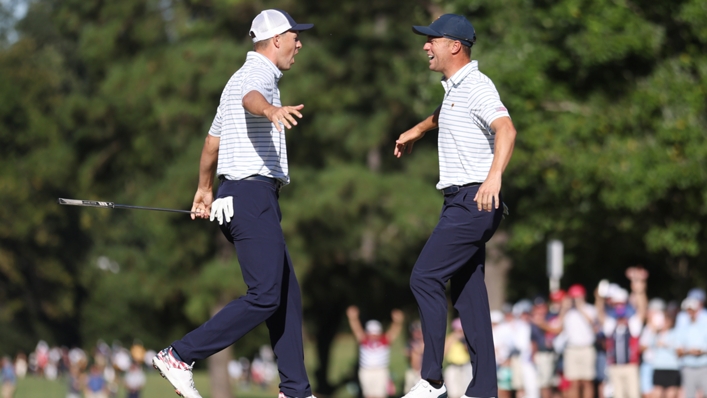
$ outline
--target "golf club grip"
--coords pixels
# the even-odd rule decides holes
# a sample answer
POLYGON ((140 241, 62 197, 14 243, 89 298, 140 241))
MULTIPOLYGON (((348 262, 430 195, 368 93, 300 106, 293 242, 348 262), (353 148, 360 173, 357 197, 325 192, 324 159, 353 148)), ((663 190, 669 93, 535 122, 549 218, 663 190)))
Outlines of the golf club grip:
POLYGON ((82 200, 72 199, 58 198, 58 203, 62 205, 83 206, 91 207, 114 208, 115 204, 112 202, 98 201, 82 200))

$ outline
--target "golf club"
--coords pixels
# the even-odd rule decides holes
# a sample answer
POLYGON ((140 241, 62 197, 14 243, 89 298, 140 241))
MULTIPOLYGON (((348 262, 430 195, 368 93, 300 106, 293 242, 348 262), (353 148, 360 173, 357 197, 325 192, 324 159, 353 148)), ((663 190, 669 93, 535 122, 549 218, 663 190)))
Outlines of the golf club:
POLYGON ((58 204, 63 205, 91 207, 118 209, 130 209, 147 210, 171 212, 192 214, 190 213, 197 213, 187 210, 171 209, 163 208, 149 207, 117 204, 113 202, 72 199, 58 198, 58 204))

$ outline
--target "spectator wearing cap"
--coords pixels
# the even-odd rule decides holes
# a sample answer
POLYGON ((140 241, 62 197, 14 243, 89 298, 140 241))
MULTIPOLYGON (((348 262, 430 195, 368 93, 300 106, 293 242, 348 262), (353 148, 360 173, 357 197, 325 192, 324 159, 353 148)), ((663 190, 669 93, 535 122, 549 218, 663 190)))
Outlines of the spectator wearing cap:
POLYGON ((521 391, 524 398, 539 398, 539 391, 536 368, 533 359, 534 354, 536 350, 536 346, 532 338, 532 329, 531 314, 533 306, 531 300, 524 299, 516 303, 513 307, 513 312, 514 318, 513 325, 513 343, 515 354, 512 358, 511 363, 513 374, 513 386, 515 390, 521 391))
POLYGON ((611 294, 611 311, 607 311, 606 304, 606 297, 598 286, 595 292, 598 319, 601 326, 605 344, 608 376, 614 392, 614 398, 640 398, 639 368, 640 356, 640 349, 639 340, 645 319, 647 300, 645 293, 645 278, 648 273, 632 272, 626 275, 636 279, 640 279, 644 282, 631 280, 632 298, 636 306, 635 310, 629 312, 629 292, 622 288, 615 289, 611 294))
POLYGON ((574 284, 567 290, 567 296, 564 300, 560 316, 562 323, 562 328, 566 341, 566 346, 564 351, 563 366, 564 377, 570 384, 567 394, 567 398, 594 398, 594 380, 596 376, 596 351, 594 344, 596 339, 595 324, 597 320, 596 309, 585 301, 586 289, 580 284, 574 284))
POLYGON ((678 335, 677 342, 677 354, 681 358, 682 368, 682 384, 685 398, 695 398, 698 390, 701 391, 703 397, 707 396, 707 327, 700 320, 700 311, 702 307, 698 299, 694 297, 687 297, 682 303, 681 308, 689 315, 689 323, 676 331, 678 335))
POLYGON ((451 331, 446 337, 444 349, 444 356, 446 364, 443 375, 447 389, 447 394, 449 398, 461 398, 472 379, 472 367, 464 333, 460 318, 455 318, 451 323, 451 331))
POLYGON ((389 389, 391 382, 389 369, 390 355, 390 345, 401 332, 404 318, 402 311, 396 309, 391 312, 392 323, 387 332, 383 333, 382 324, 376 320, 367 320, 364 330, 359 319, 359 308, 351 305, 347 310, 347 315, 350 327, 359 345, 359 367, 358 376, 363 398, 385 398, 392 393, 389 389))
MULTIPOLYGON (((699 307, 697 311, 697 318, 700 323, 707 327, 707 309, 705 309, 705 291, 699 288, 693 288, 688 292, 687 297, 693 299, 697 302, 699 307)), ((691 323, 690 316, 688 312, 683 309, 677 316, 675 327, 679 330, 691 323)))
MULTIPOLYGON (((536 297, 533 303, 533 307, 531 317, 531 338, 536 349, 533 359, 538 375, 538 383, 541 398, 551 398, 555 377, 556 356, 553 343, 554 339, 561 330, 561 326, 558 320, 557 313, 550 313, 550 306, 543 297, 536 297)), ((550 297, 554 296, 553 303, 560 303, 564 295, 563 291, 559 290, 552 293, 550 297)), ((559 311, 559 305, 554 305, 555 308, 559 311)))
MULTIPOLYGON (((654 388, 653 378, 654 372, 653 362, 654 362, 653 343, 656 338, 657 333, 665 327, 667 314, 665 301, 659 298, 653 298, 648 303, 646 315, 646 321, 639 340, 639 344, 641 348, 641 363, 639 367, 640 388, 643 398, 649 398, 653 396, 652 392, 654 388)), ((674 325, 674 313, 673 315, 670 330, 674 325)))
POLYGON ((679 360, 676 349, 678 337, 674 325, 674 317, 664 311, 656 312, 659 304, 652 300, 649 304, 649 312, 654 311, 641 336, 640 343, 644 354, 649 353, 648 359, 653 372, 651 379, 651 398, 677 398, 681 381, 679 366, 679 360), (651 305, 655 307, 650 309, 651 305))

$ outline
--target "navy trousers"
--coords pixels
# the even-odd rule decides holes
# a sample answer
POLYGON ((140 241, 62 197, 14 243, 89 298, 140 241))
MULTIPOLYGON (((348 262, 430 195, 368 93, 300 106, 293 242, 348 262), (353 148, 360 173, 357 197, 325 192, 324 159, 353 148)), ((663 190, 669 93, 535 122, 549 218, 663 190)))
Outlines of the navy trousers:
POLYGON ((262 322, 266 322, 273 350, 276 356, 281 383, 280 390, 289 397, 308 397, 312 394, 304 363, 302 331, 302 313, 301 294, 280 224, 281 216, 276 187, 266 182, 249 180, 225 181, 219 186, 217 198, 233 196, 234 217, 222 230, 229 240, 234 243, 244 280, 249 289, 245 295, 229 303, 209 320, 171 345, 186 363, 205 358, 231 345, 262 322))
POLYGON ((474 200, 479 185, 462 188, 459 192, 444 197, 444 203, 439 222, 424 247, 413 269, 410 281, 411 288, 419 307, 424 343, 424 348, 421 375, 423 379, 442 380, 442 368, 448 309, 446 293, 446 283, 451 280, 451 302, 459 312, 473 368, 473 378, 465 393, 469 397, 497 397, 497 384, 495 355, 488 298, 484 277, 485 245, 497 228, 502 218, 502 210, 479 211, 474 200))

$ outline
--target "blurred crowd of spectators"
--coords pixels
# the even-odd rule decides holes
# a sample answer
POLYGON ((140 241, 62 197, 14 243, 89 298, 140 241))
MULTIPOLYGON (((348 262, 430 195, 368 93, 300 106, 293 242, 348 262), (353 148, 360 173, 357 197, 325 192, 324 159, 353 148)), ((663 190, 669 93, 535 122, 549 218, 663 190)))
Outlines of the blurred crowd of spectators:
POLYGON ((682 301, 667 301, 660 298, 648 299, 646 294, 647 270, 632 266, 625 272, 630 284, 629 290, 607 280, 602 281, 591 292, 579 284, 553 292, 548 298, 538 297, 532 300, 523 300, 491 313, 498 370, 499 397, 550 398, 561 396, 565 398, 684 398, 707 397, 707 312, 704 308, 705 291, 694 287, 682 301), (586 302, 587 296, 593 296, 594 305, 586 302))
MULTIPOLYGON (((89 353, 80 348, 52 347, 44 341, 39 341, 34 351, 27 355, 21 352, 13 359, 8 356, 3 357, 0 363, 0 398, 14 398, 18 379, 29 377, 43 378, 49 380, 60 380, 66 384, 66 398, 118 398, 120 390, 125 392, 119 396, 130 398, 139 398, 146 382, 146 372, 153 372, 152 359, 156 354, 154 350, 146 349, 141 342, 136 340, 130 348, 123 347, 121 343, 117 341, 110 345, 100 340, 89 353)), ((262 346, 252 361, 244 357, 228 362, 228 372, 233 381, 242 389, 247 389, 252 386, 266 389, 272 387, 276 381, 278 374, 272 349, 268 346, 262 346)))
POLYGON ((147 365, 151 366, 151 359, 155 354, 155 350, 146 350, 138 340, 129 349, 122 346, 120 342, 114 342, 112 346, 100 340, 89 354, 81 348, 52 347, 44 341, 39 341, 34 351, 27 355, 21 352, 13 360, 9 357, 3 357, 3 381, 2 398, 13 398, 17 381, 26 377, 40 377, 49 380, 61 379, 66 382, 67 398, 101 398, 116 397, 121 385, 125 391, 128 398, 139 398, 145 383, 145 375, 143 370, 147 365))
MULTIPOLYGON (((630 267, 625 273, 631 287, 624 289, 618 284, 603 279, 591 292, 578 283, 548 296, 522 300, 491 312, 500 398, 707 398, 707 314, 704 289, 693 288, 681 302, 647 297, 646 290, 648 272, 640 267, 630 267), (593 305, 586 299, 593 298, 593 305)), ((62 377, 67 386, 67 398, 116 398, 121 385, 129 398, 139 398, 145 383, 145 370, 152 370, 151 361, 156 351, 145 349, 138 340, 129 349, 116 342, 111 346, 100 340, 89 355, 80 348, 52 347, 41 340, 29 355, 19 353, 16 358, 4 357, 0 363, 0 398, 13 398, 17 380, 29 375, 54 380, 62 377)), ((391 314, 392 324, 386 331, 378 320, 368 320, 365 325, 360 324, 358 307, 350 307, 346 313, 359 345, 359 394, 367 398, 382 398, 398 395, 389 370, 391 344, 400 333, 404 319, 402 312, 395 309, 391 314)), ((454 318, 445 346, 445 363, 444 376, 449 398, 461 398, 472 378, 472 371, 461 322, 454 318)), ((252 361, 244 357, 228 362, 228 372, 234 384, 243 390, 253 386, 268 389, 277 383, 278 373, 273 351, 269 346, 263 346, 252 361)), ((409 338, 405 352, 409 366, 404 376, 403 394, 419 381, 421 361, 424 346, 419 320, 409 324, 409 338)))
MULTIPOLYGON (((592 291, 580 284, 552 292, 549 296, 522 300, 491 312, 497 367, 499 398, 707 398, 707 314, 704 289, 692 288, 683 300, 648 299, 646 291, 648 272, 639 266, 626 269, 629 289, 604 279, 592 291)), ((359 384, 364 398, 383 398, 396 395, 389 371, 390 345, 402 320, 393 313, 391 329, 384 331, 377 320, 369 320, 363 328, 358 322, 358 308, 352 307, 348 311, 349 322, 359 343, 359 384)), ((473 375, 460 319, 453 319, 445 347, 444 379, 449 398, 462 398, 473 375)), ((406 353, 409 361, 403 388, 405 394, 419 379, 423 344, 419 321, 411 323, 406 353)))

